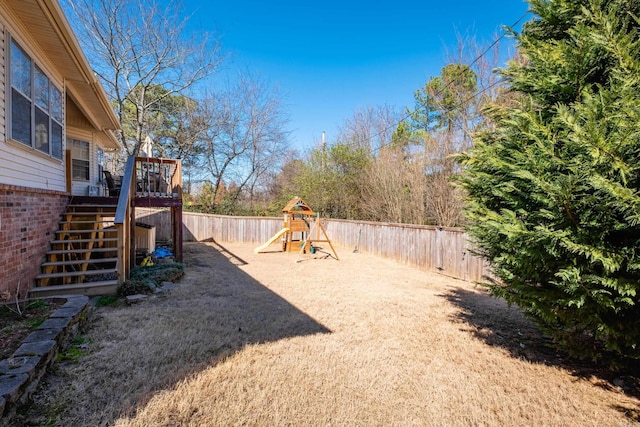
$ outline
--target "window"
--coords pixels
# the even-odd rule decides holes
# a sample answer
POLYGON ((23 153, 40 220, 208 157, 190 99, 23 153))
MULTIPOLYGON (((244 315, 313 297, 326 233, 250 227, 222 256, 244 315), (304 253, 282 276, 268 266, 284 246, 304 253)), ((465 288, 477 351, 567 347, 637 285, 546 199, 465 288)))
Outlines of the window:
POLYGON ((98 147, 97 148, 97 162, 99 166, 103 166, 104 164, 104 152, 102 148, 98 147))
POLYGON ((89 181, 90 177, 90 158, 89 143, 87 142, 77 140, 68 138, 66 143, 71 147, 72 169, 72 180, 89 181))
POLYGON ((97 155, 98 177, 98 182, 100 183, 104 183, 103 179, 104 179, 103 173, 104 167, 104 152, 101 147, 97 147, 97 155))
POLYGON ((10 125, 10 138, 58 159, 62 159, 63 112, 62 93, 14 40, 10 41, 10 112, 11 116, 10 125))

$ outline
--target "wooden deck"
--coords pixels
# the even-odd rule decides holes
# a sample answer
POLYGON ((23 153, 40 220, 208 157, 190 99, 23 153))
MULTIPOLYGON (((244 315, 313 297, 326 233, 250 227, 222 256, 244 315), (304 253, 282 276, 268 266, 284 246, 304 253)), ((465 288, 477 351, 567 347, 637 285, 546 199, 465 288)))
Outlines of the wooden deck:
POLYGON ((174 257, 177 262, 182 262, 182 181, 180 160, 151 158, 129 157, 118 197, 73 197, 51 242, 51 247, 46 260, 41 267, 41 274, 36 278, 37 286, 32 289, 32 294, 41 296, 61 293, 95 295, 115 293, 118 284, 126 280, 135 264, 136 251, 135 226, 136 220, 135 207, 170 208, 171 232, 174 257), (114 277, 113 280, 91 282, 91 276, 101 276, 114 277))
POLYGON ((135 157, 135 189, 134 206, 150 208, 169 208, 171 223, 171 239, 173 243, 173 252, 176 260, 181 263, 183 254, 182 245, 183 236, 182 231, 182 177, 181 160, 156 158, 135 157))

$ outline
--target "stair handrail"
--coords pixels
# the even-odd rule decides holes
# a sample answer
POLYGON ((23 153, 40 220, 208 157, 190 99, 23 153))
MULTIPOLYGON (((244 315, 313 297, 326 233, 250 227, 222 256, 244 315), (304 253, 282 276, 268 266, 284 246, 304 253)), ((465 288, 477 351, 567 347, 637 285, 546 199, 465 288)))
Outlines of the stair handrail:
POLYGON ((122 180, 120 193, 119 195, 115 217, 114 222, 116 224, 123 224, 127 216, 128 211, 131 206, 132 195, 135 194, 135 189, 133 186, 135 182, 133 178, 135 163, 135 156, 129 156, 126 163, 125 170, 122 180))
POLYGON ((129 156, 126 163, 124 175, 122 179, 121 188, 118 200, 114 221, 114 225, 118 230, 118 281, 121 283, 128 278, 131 269, 133 264, 133 259, 130 253, 134 250, 132 241, 133 237, 132 231, 133 201, 133 195, 135 195, 135 181, 134 177, 135 161, 135 156, 129 156))

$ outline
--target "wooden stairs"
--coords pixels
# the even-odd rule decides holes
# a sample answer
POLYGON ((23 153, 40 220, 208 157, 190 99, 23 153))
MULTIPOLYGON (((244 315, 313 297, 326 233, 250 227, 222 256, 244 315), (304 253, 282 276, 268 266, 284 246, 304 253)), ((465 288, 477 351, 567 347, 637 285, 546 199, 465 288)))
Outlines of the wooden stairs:
POLYGON ((116 208, 115 200, 106 204, 92 203, 74 204, 73 198, 65 211, 50 249, 46 255, 46 260, 41 266, 41 272, 36 278, 36 286, 30 291, 31 297, 42 297, 58 295, 80 294, 89 296, 115 294, 119 283, 117 275, 117 246, 118 239, 117 230, 113 225, 116 208))

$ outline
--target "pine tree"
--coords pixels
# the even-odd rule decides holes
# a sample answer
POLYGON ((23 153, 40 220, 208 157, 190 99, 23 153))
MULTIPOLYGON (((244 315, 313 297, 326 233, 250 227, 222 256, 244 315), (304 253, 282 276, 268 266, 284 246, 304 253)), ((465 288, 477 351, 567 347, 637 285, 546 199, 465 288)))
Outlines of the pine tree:
POLYGON ((640 3, 636 0, 530 0, 530 9, 536 16, 516 35, 520 56, 501 71, 510 84, 511 94, 503 105, 493 105, 485 111, 495 126, 475 136, 474 149, 459 157, 466 171, 461 183, 469 195, 468 215, 473 223, 469 229, 480 253, 491 262, 498 279, 486 283, 493 294, 519 306, 562 346, 576 356, 595 358, 613 354, 619 360, 638 362, 640 355, 640 3))

